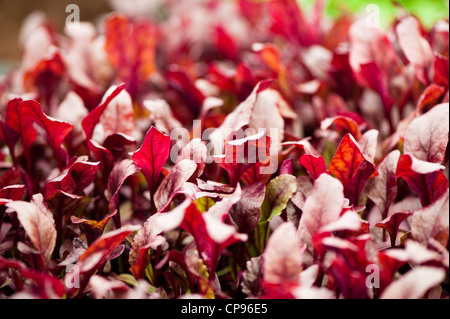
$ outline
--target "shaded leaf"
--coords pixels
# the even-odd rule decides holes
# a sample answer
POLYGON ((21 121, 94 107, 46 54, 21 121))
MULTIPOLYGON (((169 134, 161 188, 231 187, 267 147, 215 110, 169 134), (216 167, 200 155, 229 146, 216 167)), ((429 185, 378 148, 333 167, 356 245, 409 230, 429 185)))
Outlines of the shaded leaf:
POLYGON ((44 265, 48 264, 56 244, 56 229, 53 221, 41 211, 37 205, 22 201, 16 201, 6 204, 7 207, 16 211, 18 219, 24 228, 27 234, 34 246, 40 254, 44 265))
POLYGON ((389 208, 395 201, 397 194, 397 178, 396 176, 397 164, 400 157, 400 152, 396 150, 389 153, 377 167, 378 175, 368 181, 366 185, 366 195, 378 206, 383 218, 386 218, 388 214, 389 208))

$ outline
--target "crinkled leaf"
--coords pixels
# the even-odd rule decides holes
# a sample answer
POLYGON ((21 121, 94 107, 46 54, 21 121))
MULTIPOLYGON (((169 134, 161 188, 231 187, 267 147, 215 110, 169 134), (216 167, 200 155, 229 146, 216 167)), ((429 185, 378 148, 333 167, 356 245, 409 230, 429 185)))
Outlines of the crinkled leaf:
POLYGON ((409 154, 420 160, 433 163, 442 164, 449 139, 449 103, 442 103, 434 107, 429 111, 413 120, 409 125, 404 135, 404 153, 409 154))
POLYGON ((60 190, 69 193, 77 195, 81 195, 86 187, 94 181, 97 175, 100 163, 98 162, 94 163, 85 161, 82 159, 72 164, 68 170, 56 178, 52 179, 51 181, 47 182, 46 187, 45 196, 48 197, 52 195, 55 191, 60 190))

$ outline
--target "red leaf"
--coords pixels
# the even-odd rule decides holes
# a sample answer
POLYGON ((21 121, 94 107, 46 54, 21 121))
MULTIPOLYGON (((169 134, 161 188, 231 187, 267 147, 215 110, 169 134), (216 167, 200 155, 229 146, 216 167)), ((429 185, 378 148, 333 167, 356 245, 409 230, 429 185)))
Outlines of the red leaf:
POLYGON ((342 184, 336 179, 326 174, 322 174, 316 180, 313 187, 312 192, 307 198, 302 210, 303 211, 298 229, 298 233, 301 243, 307 245, 307 249, 305 252, 304 261, 306 265, 312 264, 314 255, 313 242, 313 238, 319 231, 323 227, 337 220, 341 213, 345 201, 342 184), (323 201, 325 197, 327 200, 323 201))
POLYGON ((105 196, 109 202, 108 208, 111 213, 119 209, 119 193, 120 189, 127 178, 140 170, 134 165, 132 160, 125 159, 115 165, 108 179, 107 188, 105 192, 105 196))
POLYGON ((260 218, 260 208, 264 200, 265 194, 265 185, 262 183, 256 183, 245 187, 242 191, 241 197, 239 201, 230 209, 229 214, 232 223, 233 223, 240 233, 248 233, 256 227, 260 218))
POLYGON ((441 86, 445 87, 448 91, 449 87, 449 58, 435 53, 434 67, 434 75, 433 82, 440 86, 441 86))
POLYGON ((239 53, 239 48, 234 40, 226 31, 222 26, 215 27, 215 44, 218 52, 222 55, 227 59, 235 61, 238 59, 239 53))
MULTIPOLYGON (((279 1, 271 1, 268 3, 268 7, 271 19, 271 31, 275 33, 283 36, 288 40, 294 43, 297 43, 303 46, 309 46, 316 43, 320 40, 319 35, 317 30, 318 26, 313 23, 316 21, 309 22, 306 18, 295 0, 281 0, 279 1)), ((320 5, 320 1, 316 2, 320 5)))
POLYGON ((77 195, 82 195, 84 189, 95 180, 99 168, 100 162, 95 163, 84 161, 81 159, 72 164, 68 170, 64 173, 48 182, 47 181, 45 195, 46 198, 52 196, 53 193, 58 190, 77 195))
POLYGON ((133 153, 132 158, 135 165, 141 168, 141 170, 147 181, 150 192, 153 195, 156 189, 162 168, 169 156, 170 152, 170 146, 171 144, 169 136, 162 133, 152 126, 148 131, 145 137, 142 145, 137 151, 133 153))
POLYGON ((423 206, 426 206, 440 196, 449 186, 448 180, 446 178, 440 170, 446 168, 443 166, 438 164, 419 160, 408 154, 404 154, 400 156, 397 166, 396 174, 397 178, 403 178, 411 188, 413 190, 417 193, 423 206))
POLYGON ((396 242, 397 234, 401 223, 407 218, 413 214, 412 212, 408 211, 404 212, 397 212, 386 218, 374 226, 379 227, 387 230, 390 236, 391 242, 391 246, 394 247, 396 242))
POLYGON ((412 216, 411 229, 412 235, 414 239, 425 246, 428 246, 430 239, 435 239, 442 245, 445 247, 448 245, 449 237, 449 192, 447 187, 447 191, 430 205, 415 211, 413 217, 412 216))
POLYGON ((249 124, 251 119, 257 98, 258 94, 269 87, 272 81, 267 79, 266 81, 262 81, 257 84, 250 95, 248 96, 246 100, 239 104, 234 111, 227 115, 224 121, 221 125, 216 131, 211 134, 211 141, 215 141, 217 139, 224 141, 229 140, 229 136, 235 131, 249 124))
POLYGON ((10 185, 12 186, 7 186, 0 189, 0 198, 9 199, 16 201, 21 200, 24 194, 25 190, 25 185, 10 185))
MULTIPOLYGON (((234 187, 239 181, 243 173, 250 167, 259 162, 269 164, 260 166, 260 171, 254 173, 263 173, 271 170, 272 159, 270 157, 270 138, 263 130, 260 133, 239 139, 226 142, 224 148, 224 154, 219 156, 213 156, 214 160, 224 169, 226 170, 230 178, 230 185, 234 187)), ((258 176, 254 182, 260 181, 259 180, 258 176)))
POLYGON ((214 274, 220 256, 223 250, 234 242, 247 240, 247 235, 237 233, 235 228, 222 222, 211 216, 205 216, 200 213, 191 199, 187 199, 186 201, 178 206, 173 210, 162 215, 157 221, 158 224, 164 231, 168 231, 180 227, 193 235, 197 248, 202 259, 204 259, 209 268, 210 275, 214 274))
POLYGON ((159 227, 157 223, 157 219, 161 216, 161 213, 157 213, 151 216, 150 216, 141 228, 137 233, 133 240, 130 252, 129 257, 130 270, 137 279, 145 277, 145 269, 149 262, 149 256, 148 251, 151 247, 151 249, 155 249, 166 241, 164 237, 160 235, 163 230, 159 227))
POLYGON ((164 179, 159 186, 157 190, 154 195, 154 202, 157 210, 160 211, 167 208, 170 204, 174 197, 185 185, 197 169, 197 164, 190 160, 185 159, 176 164, 169 173, 164 179))
POLYGON ((377 167, 378 175, 371 179, 367 182, 366 191, 367 196, 376 204, 380 211, 383 218, 386 218, 388 214, 389 208, 395 201, 397 194, 397 179, 396 174, 397 166, 400 156, 400 152, 396 150, 389 153, 386 157, 377 167))
POLYGON ((33 290, 33 294, 37 294, 39 299, 48 299, 63 298, 66 293, 66 288, 61 280, 57 278, 45 273, 41 273, 36 271, 24 269, 20 271, 23 277, 32 281, 36 284, 33 290))
POLYGON ((302 165, 307 169, 311 176, 313 180, 315 180, 323 173, 331 174, 329 173, 327 169, 325 161, 321 155, 316 156, 311 154, 305 154, 300 158, 299 163, 302 165))
POLYGON ((443 103, 438 105, 437 105, 424 114, 414 119, 409 125, 404 135, 404 153, 409 154, 420 160, 433 163, 442 164, 449 139, 449 103, 443 103))
POLYGON ((15 211, 16 211, 18 219, 24 228, 31 241, 40 254, 44 265, 48 265, 49 262, 56 244, 56 229, 53 221, 39 209, 37 205, 28 202, 20 201, 13 201, 5 205, 15 211))
MULTIPOLYGON (((30 120, 25 120, 25 123, 31 124, 32 121, 40 125, 45 131, 49 142, 60 165, 64 164, 63 163, 63 154, 61 149, 61 145, 64 140, 71 131, 72 131, 73 127, 71 124, 57 120, 48 116, 44 114, 38 101, 29 100, 23 101, 20 105, 21 110, 23 118, 29 118, 30 120)), ((26 131, 34 130, 31 125, 26 131)), ((35 133, 31 133, 32 135, 35 133)))
POLYGON ((362 135, 360 130, 359 125, 355 120, 350 117, 342 115, 339 115, 334 117, 325 119, 321 123, 321 129, 323 130, 327 130, 332 124, 336 125, 337 129, 340 131, 344 130, 345 131, 355 137, 355 139, 359 140, 360 139, 362 135))
POLYGON ((368 289, 366 285, 366 279, 367 275, 359 271, 352 269, 342 257, 336 257, 332 262, 329 271, 332 277, 337 283, 341 292, 344 296, 344 298, 351 299, 363 299, 367 298, 367 293, 368 289))
POLYGON ((299 240, 298 240, 295 227, 289 222, 285 222, 277 228, 269 238, 264 253, 263 276, 265 282, 278 284, 285 283, 290 283, 295 284, 299 282, 299 276, 302 269, 302 251, 299 240))
POLYGON ((86 251, 80 257, 78 263, 79 268, 80 266, 80 272, 83 273, 89 272, 96 269, 100 266, 105 262, 106 262, 109 256, 124 240, 124 239, 134 231, 139 229, 139 227, 128 225, 114 231, 111 231, 103 235, 90 245, 86 251))
POLYGON ((204 102, 205 98, 204 94, 195 86, 194 82, 183 68, 179 66, 172 65, 166 72, 165 75, 170 86, 180 94, 184 101, 190 108, 192 112, 196 115, 199 111, 204 102))
POLYGON ((37 132, 35 130, 33 126, 30 118, 23 116, 22 105, 23 99, 14 99, 9 101, 6 108, 6 127, 4 127, 4 134, 9 148, 10 148, 12 156, 15 156, 14 147, 17 142, 19 137, 22 142, 27 159, 28 164, 31 160, 29 151, 31 147, 37 136, 37 132))
POLYGON ((418 113, 422 111, 425 107, 429 106, 433 106, 439 102, 441 98, 445 93, 446 91, 444 87, 434 84, 430 84, 424 91, 421 95, 418 102, 417 103, 416 108, 416 112, 418 113))
POLYGON ((293 163, 292 159, 287 159, 283 161, 280 167, 280 175, 286 174, 293 175, 293 163))
POLYGON ((143 82, 147 81, 156 68, 155 63, 155 44, 156 32, 154 26, 142 19, 131 19, 121 14, 114 14, 107 18, 105 24, 105 36, 106 38, 105 49, 111 62, 118 71, 118 76, 120 80, 126 82, 127 89, 134 100, 143 82))
POLYGON ((103 98, 103 102, 99 105, 93 110, 83 119, 82 123, 82 127, 87 140, 91 140, 95 127, 99 121, 102 114, 111 101, 121 93, 125 87, 124 83, 115 88, 112 93, 103 98))
POLYGON ((336 153, 331 162, 328 169, 334 176, 340 180, 344 187, 344 196, 349 199, 351 204, 358 205, 361 192, 367 180, 371 177, 373 173, 378 174, 376 171, 375 165, 366 159, 364 154, 360 147, 351 134, 347 134, 341 141, 336 153))
MULTIPOLYGON (((122 133, 129 136, 132 136, 134 131, 134 125, 135 121, 134 117, 133 102, 129 93, 125 90, 121 90, 119 94, 111 100, 103 111, 101 115, 99 120, 103 127, 104 135, 107 137, 113 134, 118 133, 122 133)), ((111 87, 104 95, 110 95, 114 91, 114 87, 111 87)))
POLYGON ((380 297, 380 299, 422 299, 427 291, 443 282, 446 276, 445 270, 434 267, 427 267, 419 266, 409 271, 398 279, 390 284, 384 291, 380 297))
POLYGON ((415 18, 411 16, 400 21, 396 28, 399 44, 403 52, 409 61, 414 67, 417 79, 426 85, 429 83, 428 73, 428 69, 433 62, 433 55, 431 47, 427 40, 423 37, 419 22, 415 18))
POLYGON ((117 209, 113 212, 100 221, 90 220, 73 216, 69 217, 74 224, 79 224, 82 231, 86 236, 87 241, 89 245, 92 243, 103 234, 104 229, 109 221, 113 216, 117 214, 117 209))

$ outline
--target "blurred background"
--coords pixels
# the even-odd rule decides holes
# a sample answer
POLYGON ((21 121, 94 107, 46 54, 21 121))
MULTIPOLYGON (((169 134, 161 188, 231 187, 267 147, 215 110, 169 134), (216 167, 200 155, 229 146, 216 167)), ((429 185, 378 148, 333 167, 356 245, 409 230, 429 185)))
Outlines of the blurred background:
MULTIPOLYGON (((107 0, 0 0, 0 74, 4 72, 9 68, 19 63, 21 56, 21 52, 18 40, 21 26, 24 18, 34 11, 38 10, 49 16, 55 27, 58 31, 62 32, 65 20, 69 13, 66 13, 66 6, 70 4, 77 4, 80 9, 80 15, 81 21, 93 21, 100 16, 109 12, 113 9, 107 0)), ((388 0, 326 0, 327 5, 326 12, 331 17, 339 15, 342 10, 351 11, 357 13, 365 10, 367 4, 375 4, 379 6, 380 10, 380 18, 382 26, 387 26, 395 16, 397 9, 395 3, 399 3, 421 19, 422 23, 429 27, 438 19, 443 18, 448 19, 449 14, 448 10, 448 0, 400 0, 396 1, 388 0)), ((315 0, 297 0, 307 10, 315 0)), ((220 0, 223 1, 238 1, 236 0, 220 0)), ((266 0, 253 0, 256 1, 268 1, 266 0)))

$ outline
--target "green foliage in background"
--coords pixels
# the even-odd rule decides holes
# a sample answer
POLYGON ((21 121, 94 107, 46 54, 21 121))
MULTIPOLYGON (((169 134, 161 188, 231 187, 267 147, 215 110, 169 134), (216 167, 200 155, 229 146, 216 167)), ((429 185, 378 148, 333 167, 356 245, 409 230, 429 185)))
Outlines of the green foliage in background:
MULTIPOLYGON (((382 27, 386 27, 392 22, 396 15, 400 10, 395 6, 394 1, 390 0, 326 0, 327 4, 326 13, 330 16, 334 17, 339 16, 342 11, 349 11, 355 13, 364 13, 366 8, 370 4, 376 4, 380 9, 380 22, 382 27)), ((396 2, 405 8, 409 12, 419 18, 424 25, 429 28, 439 19, 448 19, 449 13, 448 0, 397 0, 396 2)), ((310 7, 316 0, 298 0, 300 3, 310 7)))

